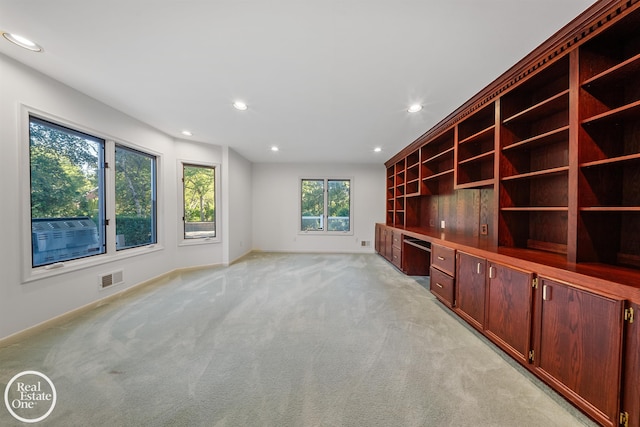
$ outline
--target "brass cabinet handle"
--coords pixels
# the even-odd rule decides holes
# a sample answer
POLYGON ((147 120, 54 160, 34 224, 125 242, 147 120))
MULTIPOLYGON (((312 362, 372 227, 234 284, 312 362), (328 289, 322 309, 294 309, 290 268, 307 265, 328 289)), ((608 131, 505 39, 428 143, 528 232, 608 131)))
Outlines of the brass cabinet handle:
POLYGON ((439 258, 437 259, 443 261, 446 259, 444 257, 440 256, 436 257, 439 258))
POLYGON ((440 287, 438 288, 443 288, 443 286, 439 283, 436 282, 436 286, 440 287))

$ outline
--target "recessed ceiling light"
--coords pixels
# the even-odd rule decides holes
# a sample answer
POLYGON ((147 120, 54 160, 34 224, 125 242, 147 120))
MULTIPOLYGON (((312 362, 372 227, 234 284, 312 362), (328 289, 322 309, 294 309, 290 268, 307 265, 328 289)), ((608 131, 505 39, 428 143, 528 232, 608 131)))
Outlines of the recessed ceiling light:
POLYGON ((237 101, 233 103, 234 108, 235 108, 241 111, 243 111, 247 110, 248 107, 247 106, 244 102, 240 101, 237 101))
POLYGON ((271 149, 271 151, 275 152, 279 151, 279 148, 276 146, 272 146, 271 149))
POLYGON ((419 112, 423 108, 422 105, 418 104, 414 104, 410 106, 407 111, 411 113, 419 112))
POLYGON ((187 136, 193 136, 192 132, 188 130, 184 130, 180 133, 182 133, 182 135, 187 136))
POLYGON ((39 45, 32 41, 20 35, 2 32, 2 36, 7 40, 23 48, 36 52, 40 52, 43 50, 39 45))
POLYGON ((375 152, 377 153, 382 151, 382 148, 378 147, 376 147, 375 149, 374 147, 374 152, 375 152))

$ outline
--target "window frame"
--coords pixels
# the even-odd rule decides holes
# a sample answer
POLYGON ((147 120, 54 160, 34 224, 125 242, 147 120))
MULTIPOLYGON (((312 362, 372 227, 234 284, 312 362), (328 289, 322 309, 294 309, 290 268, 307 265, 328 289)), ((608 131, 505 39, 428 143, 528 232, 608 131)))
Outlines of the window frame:
POLYGON ((164 215, 162 204, 158 202, 162 197, 162 170, 163 158, 162 154, 119 138, 115 138, 105 133, 21 103, 18 137, 21 142, 18 152, 19 158, 19 206, 21 243, 20 247, 22 271, 21 283, 25 284, 46 278, 93 267, 149 253, 164 250, 164 234, 159 226, 156 230, 156 239, 157 243, 116 251, 115 236, 115 167, 115 146, 117 145, 155 157, 156 179, 156 224, 163 224, 164 215), (31 219, 30 117, 49 122, 55 125, 104 140, 104 161, 107 165, 103 174, 105 222, 103 226, 105 230, 104 237, 106 248, 104 253, 36 267, 32 266, 31 219))
MULTIPOLYGON (((117 165, 115 158, 118 148, 128 152, 143 156, 151 159, 151 184, 150 182, 151 199, 150 203, 151 207, 151 242, 120 248, 117 247, 117 234, 115 240, 117 252, 125 251, 141 247, 157 244, 158 240, 158 201, 157 186, 158 175, 157 171, 158 157, 155 155, 126 145, 119 142, 115 142, 113 151, 114 155, 113 168, 112 167, 114 179, 113 184, 114 189, 113 194, 114 206, 117 195, 115 187, 115 178, 117 165)), ((117 215, 114 208, 113 217, 114 227, 117 233, 117 215)))
POLYGON ((178 159, 177 164, 177 186, 178 200, 177 207, 178 217, 177 226, 178 246, 190 246, 206 244, 216 244, 222 242, 221 231, 221 219, 222 215, 221 204, 220 184, 221 176, 221 164, 217 163, 196 161, 185 159, 178 159), (184 166, 191 166, 207 168, 214 168, 214 187, 215 209, 215 237, 185 238, 184 186, 184 166))
MULTIPOLYGON (((28 162, 29 178, 28 182, 29 192, 29 207, 30 229, 33 230, 33 226, 34 220, 45 219, 33 216, 33 180, 34 176, 33 171, 33 156, 31 144, 32 140, 31 123, 37 123, 50 129, 87 140, 96 143, 98 149, 96 155, 97 166, 95 170, 97 176, 98 192, 98 217, 96 226, 99 237, 97 244, 98 248, 96 253, 89 253, 63 260, 40 263, 36 265, 36 254, 32 238, 30 236, 30 252, 31 268, 52 268, 51 266, 58 264, 86 258, 94 257, 106 254, 107 250, 106 244, 107 238, 107 230, 105 225, 107 216, 105 201, 106 197, 105 182, 105 170, 104 166, 106 162, 106 140, 92 133, 82 131, 60 123, 45 119, 36 115, 30 114, 27 121, 28 147, 28 162)), ((64 220, 65 225, 71 223, 71 218, 80 218, 77 216, 73 217, 57 216, 49 218, 60 222, 64 220)), ((69 228, 66 232, 73 232, 73 229, 69 228)))
POLYGON ((298 178, 298 187, 297 202, 298 206, 297 227, 297 235, 335 236, 354 235, 353 211, 354 207, 354 178, 342 176, 302 176, 298 178), (324 229, 320 230, 302 230, 302 191, 303 181, 323 181, 324 189, 324 198, 323 213, 324 229), (343 231, 332 231, 328 230, 328 190, 330 181, 349 181, 349 230, 343 231))

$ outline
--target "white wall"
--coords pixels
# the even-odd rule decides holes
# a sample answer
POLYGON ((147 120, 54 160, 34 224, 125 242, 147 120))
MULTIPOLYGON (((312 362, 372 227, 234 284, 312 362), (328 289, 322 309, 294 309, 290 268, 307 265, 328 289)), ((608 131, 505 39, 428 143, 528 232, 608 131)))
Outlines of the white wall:
POLYGON ((253 249, 252 226, 252 164, 232 149, 228 149, 227 168, 226 180, 224 180, 228 185, 223 188, 223 208, 230 219, 224 223, 228 225, 227 234, 223 237, 227 243, 228 255, 225 259, 226 263, 234 261, 249 252, 253 249))
POLYGON ((255 249, 264 251, 303 252, 374 252, 375 223, 385 221, 385 168, 382 164, 254 164, 252 180, 253 196, 253 241, 255 249), (327 236, 312 235, 299 233, 300 178, 315 178, 315 177, 338 178, 352 178, 352 217, 354 233, 350 235, 338 236, 333 235, 327 236), (369 241, 371 246, 361 247, 361 240, 369 241))
POLYGON ((384 222, 385 184, 385 170, 383 165, 349 164, 252 164, 228 147, 174 139, 151 127, 0 54, 0 222, 2 237, 0 248, 0 340, 16 333, 178 268, 230 263, 253 249, 277 251, 320 252, 374 252, 374 223, 384 222), (159 154, 158 245, 153 249, 133 257, 126 257, 126 251, 115 256, 99 258, 104 262, 71 271, 66 266, 56 271, 57 275, 25 282, 22 272, 22 249, 30 250, 30 230, 20 225, 28 218, 28 183, 19 183, 25 175, 21 155, 27 142, 23 121, 23 106, 35 109, 50 116, 95 132, 97 136, 112 138, 118 142, 132 144, 159 154), (179 245, 180 229, 178 225, 180 216, 178 165, 180 160, 221 164, 221 207, 217 220, 222 221, 221 242, 195 245, 179 245), (300 177, 347 177, 353 179, 353 234, 344 236, 313 236, 299 234, 299 181, 300 177), (103 291, 97 289, 98 276, 118 269, 124 269, 125 284, 103 291), (360 246, 362 239, 372 243, 367 247, 360 246))
MULTIPOLYGON (((177 169, 178 159, 218 163, 222 161, 222 147, 178 141, 136 120, 0 54, 0 201, 0 223, 2 227, 2 244, 0 248, 0 339, 40 323, 177 268, 223 263, 223 243, 189 246, 178 246, 178 227, 179 211, 177 169), (107 136, 123 143, 131 143, 159 154, 159 180, 158 229, 159 245, 154 249, 134 257, 123 258, 122 254, 100 258, 106 262, 74 271, 66 271, 67 266, 57 270, 58 275, 23 283, 22 262, 22 245, 30 245, 30 231, 20 226, 30 213, 21 211, 21 204, 28 196, 28 185, 19 181, 24 177, 20 151, 26 142, 26 129, 22 129, 22 105, 36 109, 52 116, 97 132, 98 136, 107 136), (104 291, 99 291, 97 285, 98 276, 122 268, 126 283, 104 291)), ((235 154, 233 163, 239 165, 241 170, 231 175, 235 178, 250 180, 245 176, 247 167, 235 154)), ((245 228, 251 228, 251 222, 241 217, 245 228)), ((245 183, 240 186, 247 192, 245 183)))

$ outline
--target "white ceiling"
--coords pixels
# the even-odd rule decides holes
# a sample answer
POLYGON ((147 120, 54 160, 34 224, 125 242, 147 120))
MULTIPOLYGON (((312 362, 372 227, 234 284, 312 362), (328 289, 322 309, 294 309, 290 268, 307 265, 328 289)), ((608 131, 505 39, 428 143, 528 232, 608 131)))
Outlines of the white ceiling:
POLYGON ((185 128, 193 131, 193 140, 229 146, 253 162, 351 162, 382 163, 428 130, 592 4, 594 0, 271 0, 120 0, 98 1, 76 0, 0 0, 0 31, 13 32, 30 38, 44 47, 44 53, 31 53, 0 39, 0 52, 21 62, 177 138, 187 139, 179 133, 185 128), (243 113, 231 107, 237 98, 246 102, 250 108, 243 113), (405 111, 409 104, 423 103, 423 111, 412 114, 405 111), (382 153, 372 153, 375 146, 383 147, 382 153), (281 151, 272 153, 270 146, 277 145, 281 151))

